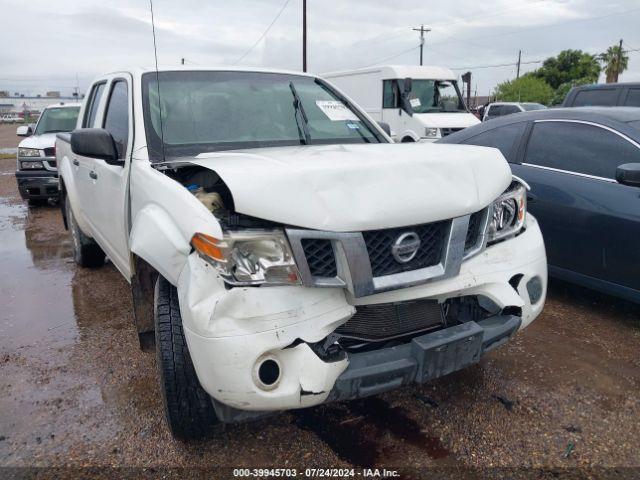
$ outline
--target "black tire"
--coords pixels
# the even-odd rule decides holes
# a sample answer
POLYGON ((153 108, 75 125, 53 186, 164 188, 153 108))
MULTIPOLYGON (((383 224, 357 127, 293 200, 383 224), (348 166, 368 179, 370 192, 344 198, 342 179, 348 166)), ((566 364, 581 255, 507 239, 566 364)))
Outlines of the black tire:
POLYGON ((173 435, 177 438, 184 440, 200 439, 210 437, 214 426, 218 421, 210 397, 202 387, 197 377, 183 333, 182 323, 176 288, 160 275, 155 285, 154 304, 154 311, 157 366, 167 422, 173 435))
POLYGON ((415 143, 415 140, 411 137, 404 137, 401 141, 401 143, 415 143))
POLYGON ((104 265, 105 259, 105 253, 95 241, 85 235, 77 224, 75 220, 68 196, 65 199, 65 209, 68 226, 72 237, 72 244, 74 260, 79 266, 90 268, 95 268, 104 265))

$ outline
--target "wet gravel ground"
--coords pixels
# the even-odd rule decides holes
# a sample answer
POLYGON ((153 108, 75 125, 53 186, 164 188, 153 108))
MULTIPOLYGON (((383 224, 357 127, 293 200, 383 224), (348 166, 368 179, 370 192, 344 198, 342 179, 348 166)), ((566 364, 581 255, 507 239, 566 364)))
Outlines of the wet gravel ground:
MULTIPOLYGON (((168 475, 164 468, 261 467, 400 467, 403 478, 428 478, 435 468, 455 476, 528 476, 533 468, 555 469, 553 475, 640 476, 640 307, 553 281, 546 307, 540 318, 511 342, 485 357, 479 364, 433 382, 360 401, 329 405, 280 415, 249 424, 221 426, 212 440, 184 444, 173 439, 165 425, 153 354, 138 349, 128 285, 110 263, 97 270, 78 269, 71 259, 71 246, 57 207, 28 208, 18 197, 13 176, 14 160, 0 160, 0 468, 0 476, 27 476, 31 470, 12 470, 5 467, 147 467, 132 472, 168 475)), ((215 471, 207 471, 206 478, 231 478, 231 470, 217 476, 215 471)), ((60 479, 75 476, 63 469, 60 479)), ((125 475, 120 469, 113 476, 125 475)))

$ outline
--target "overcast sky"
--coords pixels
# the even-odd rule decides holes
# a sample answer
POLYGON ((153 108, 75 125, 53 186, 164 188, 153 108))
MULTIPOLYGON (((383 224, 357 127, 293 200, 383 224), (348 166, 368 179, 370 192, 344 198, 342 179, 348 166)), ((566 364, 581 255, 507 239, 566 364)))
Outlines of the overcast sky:
MULTIPOLYGON (((438 1, 426 0, 308 0, 308 48, 309 70, 317 73, 356 68, 379 63, 417 64, 419 39, 412 29, 422 23, 433 30, 426 36, 425 63, 455 68, 460 75, 469 68, 473 74, 472 86, 481 96, 490 93, 497 83, 515 77, 518 50, 522 49, 523 73, 539 66, 535 63, 568 48, 598 53, 623 38, 627 49, 640 49, 640 2, 636 0, 459 0, 438 1), (511 63, 503 67, 477 68, 511 63)), ((71 93, 77 79, 82 93, 94 76, 125 66, 153 66, 153 44, 148 0, 28 0, 0 0, 0 89, 29 94, 42 93, 47 89, 71 93)), ((260 37, 285 4, 285 0, 238 0, 234 1, 154 0, 159 66, 179 64, 183 56, 188 65, 231 65, 238 61, 260 37)), ((241 60, 240 65, 301 70, 302 0, 290 0, 266 36, 241 60)), ((640 51, 630 52, 629 70, 622 75, 621 81, 640 81, 640 51)))

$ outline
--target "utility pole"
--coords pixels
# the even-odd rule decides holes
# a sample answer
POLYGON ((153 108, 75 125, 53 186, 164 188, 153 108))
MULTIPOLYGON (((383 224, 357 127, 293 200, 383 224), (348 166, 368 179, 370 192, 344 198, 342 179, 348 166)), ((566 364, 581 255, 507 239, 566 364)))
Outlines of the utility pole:
POLYGON ((517 78, 518 80, 520 75, 521 57, 521 50, 519 50, 517 66, 517 78))
POLYGON ((472 75, 470 71, 469 71, 467 72, 461 76, 462 81, 467 84, 466 85, 466 103, 468 109, 470 104, 471 88, 471 83, 472 75))
POLYGON ((181 58, 181 65, 185 65, 185 58, 181 58))
POLYGON ((431 31, 432 30, 428 28, 424 29, 426 28, 422 24, 420 28, 413 28, 414 31, 416 31, 420 32, 420 66, 424 65, 423 64, 423 52, 425 41, 425 34, 431 31))
POLYGON ((79 84, 78 75, 76 72, 75 80, 76 78, 76 83, 75 90, 74 94, 72 96, 76 98, 79 98, 79 84))
POLYGON ((303 72, 307 72, 307 0, 303 0, 303 57, 302 61, 303 65, 303 72))
POLYGON ((624 39, 620 39, 619 46, 618 56, 618 60, 617 62, 614 83, 617 83, 621 67, 622 56, 623 40, 624 39))

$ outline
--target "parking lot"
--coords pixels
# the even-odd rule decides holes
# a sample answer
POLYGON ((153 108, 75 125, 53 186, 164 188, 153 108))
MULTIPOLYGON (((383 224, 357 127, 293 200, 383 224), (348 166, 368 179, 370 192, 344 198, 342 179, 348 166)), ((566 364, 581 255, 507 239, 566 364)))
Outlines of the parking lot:
MULTIPOLYGON (((72 260, 70 240, 56 206, 30 208, 18 196, 14 174, 15 159, 0 159, 0 259, 3 277, 0 287, 0 465, 7 467, 194 467, 389 467, 401 468, 408 478, 423 478, 424 468, 458 469, 503 467, 561 469, 576 467, 617 468, 617 474, 633 476, 625 467, 639 467, 640 409, 640 309, 632 304, 552 281, 544 313, 511 342, 485 357, 479 364, 430 383, 355 402, 335 404, 275 416, 254 423, 219 427, 214 439, 193 443, 174 441, 165 425, 154 355, 138 349, 128 284, 110 263, 96 270, 78 269, 72 260)), ((1 126, 2 148, 16 147, 15 126, 1 126)))

